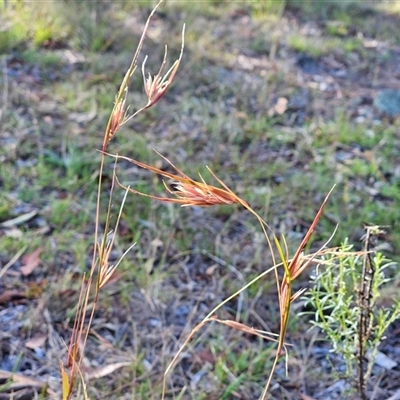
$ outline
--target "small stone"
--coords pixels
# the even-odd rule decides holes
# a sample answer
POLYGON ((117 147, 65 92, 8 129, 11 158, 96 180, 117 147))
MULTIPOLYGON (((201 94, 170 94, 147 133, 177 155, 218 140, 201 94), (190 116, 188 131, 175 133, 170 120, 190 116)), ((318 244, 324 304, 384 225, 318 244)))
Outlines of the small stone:
POLYGON ((378 92, 374 100, 374 106, 380 111, 388 115, 389 116, 394 117, 400 114, 400 91, 393 89, 385 89, 378 92))
MULTIPOLYGON (((390 370, 397 366, 397 362, 393 360, 382 352, 378 352, 375 357, 375 364, 387 370, 390 370)), ((367 358, 369 355, 370 354, 367 354, 367 358)))

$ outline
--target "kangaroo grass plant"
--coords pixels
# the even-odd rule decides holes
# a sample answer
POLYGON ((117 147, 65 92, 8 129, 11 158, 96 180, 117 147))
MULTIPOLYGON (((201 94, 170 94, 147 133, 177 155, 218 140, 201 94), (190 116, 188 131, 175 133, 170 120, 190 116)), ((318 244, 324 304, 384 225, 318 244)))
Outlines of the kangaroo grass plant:
POLYGON ((179 204, 184 207, 195 206, 240 205, 257 219, 271 252, 272 261, 264 272, 215 307, 190 333, 179 349, 166 369, 164 374, 162 396, 164 400, 166 392, 167 377, 177 363, 184 348, 198 331, 209 322, 216 322, 237 330, 263 338, 275 343, 277 347, 273 364, 260 398, 265 400, 277 364, 282 355, 288 356, 285 340, 291 305, 305 290, 293 293, 293 282, 312 264, 319 263, 322 256, 326 256, 335 252, 324 245, 319 251, 305 255, 304 250, 322 215, 324 207, 331 192, 325 198, 308 230, 293 256, 289 256, 288 246, 284 238, 279 239, 270 227, 248 203, 237 195, 207 167, 209 171, 220 187, 210 185, 200 176, 198 181, 193 179, 177 168, 166 158, 160 155, 177 173, 170 173, 125 156, 109 154, 108 149, 110 142, 123 125, 143 111, 155 105, 169 88, 176 74, 182 58, 184 47, 184 26, 182 32, 182 44, 179 57, 163 77, 162 72, 167 60, 167 47, 160 69, 153 78, 150 74, 146 79, 145 70, 146 57, 142 66, 145 92, 147 96, 147 103, 129 116, 127 104, 128 83, 136 69, 138 57, 151 19, 162 0, 153 9, 146 23, 136 51, 130 66, 124 77, 117 95, 105 132, 102 146, 97 196, 96 223, 92 263, 88 277, 84 277, 71 339, 68 352, 68 373, 61 362, 63 390, 63 400, 68 400, 72 396, 78 374, 80 375, 85 398, 88 398, 81 368, 85 347, 101 290, 109 281, 126 252, 117 263, 110 265, 109 258, 114 245, 115 237, 126 196, 128 192, 145 196, 160 201, 179 204), (276 281, 280 318, 279 334, 275 334, 255 329, 235 320, 226 320, 218 317, 217 312, 229 301, 269 273, 273 273, 276 281), (119 182, 114 173, 110 189, 107 193, 109 197, 104 229, 100 228, 101 200, 104 191, 102 176, 106 156, 112 156, 117 161, 123 159, 170 180, 170 185, 164 183, 166 190, 172 197, 160 196, 146 194, 119 182), (115 181, 125 189, 125 195, 114 228, 111 229, 111 212, 115 181), (90 307, 90 315, 86 317, 90 307))
MULTIPOLYGON (((68 350, 68 358, 67 365, 69 373, 65 370, 63 363, 60 361, 62 384, 63 400, 70 399, 73 394, 77 372, 81 377, 85 399, 87 394, 81 369, 85 346, 89 333, 100 291, 109 281, 121 261, 127 252, 126 251, 116 264, 110 266, 109 259, 114 243, 126 195, 122 202, 117 220, 112 231, 111 227, 111 212, 115 181, 114 176, 110 187, 108 206, 106 214, 106 220, 103 237, 99 241, 100 223, 100 201, 102 196, 103 186, 102 178, 106 151, 111 140, 122 126, 141 112, 157 103, 166 92, 171 84, 181 61, 184 47, 184 27, 182 31, 182 44, 180 56, 164 76, 161 75, 167 59, 167 48, 165 48, 165 55, 159 71, 156 76, 145 79, 145 90, 148 100, 146 104, 129 116, 126 102, 130 80, 137 67, 137 62, 151 19, 162 1, 160 0, 150 14, 148 18, 138 45, 130 66, 123 79, 112 109, 104 135, 99 172, 93 254, 90 272, 88 278, 84 277, 82 283, 71 340, 68 350), (92 300, 91 310, 87 324, 86 315, 92 300), (92 287, 96 272, 94 289, 92 287)), ((142 69, 144 75, 146 57, 142 69)))

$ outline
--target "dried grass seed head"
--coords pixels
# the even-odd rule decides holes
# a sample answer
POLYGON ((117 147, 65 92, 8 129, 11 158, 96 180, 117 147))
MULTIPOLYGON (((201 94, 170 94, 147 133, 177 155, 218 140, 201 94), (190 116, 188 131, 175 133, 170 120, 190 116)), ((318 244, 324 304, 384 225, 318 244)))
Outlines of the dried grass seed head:
POLYGON ((152 77, 151 73, 148 73, 148 78, 146 78, 145 68, 145 64, 148 57, 146 56, 143 62, 142 67, 142 71, 145 91, 148 99, 148 102, 145 108, 148 108, 157 103, 166 92, 172 83, 176 73, 178 69, 182 58, 184 47, 184 40, 185 24, 182 30, 182 42, 181 49, 179 57, 173 64, 163 77, 162 72, 165 66, 167 57, 167 46, 165 46, 165 51, 163 61, 157 74, 152 77))

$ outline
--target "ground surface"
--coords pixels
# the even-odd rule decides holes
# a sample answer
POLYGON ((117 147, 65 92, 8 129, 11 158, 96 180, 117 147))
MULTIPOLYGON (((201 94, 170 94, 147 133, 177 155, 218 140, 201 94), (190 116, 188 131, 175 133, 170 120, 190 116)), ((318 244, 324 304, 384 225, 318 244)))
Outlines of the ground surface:
MULTIPOLYGON (((186 21, 186 47, 182 64, 172 89, 155 107, 130 122, 111 143, 109 150, 167 169, 152 149, 156 149, 194 178, 198 172, 210 183, 206 165, 261 213, 279 235, 286 235, 291 251, 296 247, 329 189, 337 184, 310 248, 318 248, 340 224, 333 243, 340 244, 346 237, 360 249, 364 223, 388 226, 379 246, 391 257, 398 260, 400 232, 400 126, 395 93, 383 89, 400 90, 400 18, 395 6, 372 9, 368 3, 327 4, 218 2, 165 4, 151 25, 142 55, 149 54, 147 66, 154 74, 158 69, 166 42, 172 61, 179 53, 181 27, 186 21)), ((8 25, 0 34, 2 106, 0 132, 0 369, 47 383, 53 392, 60 394, 59 358, 64 360, 79 292, 81 273, 89 268, 93 242, 95 195, 102 135, 117 89, 132 56, 150 7, 129 3, 101 3, 51 2, 38 9, 30 3, 8 3, 6 9, 8 25)), ((179 208, 129 194, 114 256, 118 258, 132 242, 138 243, 121 264, 113 282, 102 293, 88 345, 84 367, 91 399, 159 399, 163 372, 189 331, 217 304, 271 265, 270 256, 256 222, 237 208, 179 208)), ((273 359, 270 344, 216 324, 200 332, 187 348, 169 380, 167 399, 258 399, 273 359)), ((271 399, 350 399, 340 375, 342 362, 316 332, 308 332, 307 318, 293 315, 287 340, 292 343, 287 377, 283 361, 273 379, 271 399)), ((275 332, 279 326, 274 282, 267 278, 227 304, 219 317, 237 319, 251 326, 275 332)), ((399 366, 389 371, 377 366, 367 390, 372 399, 397 399, 400 388, 399 366)), ((121 181, 147 193, 163 194, 162 181, 123 161, 117 169, 121 181)), ((390 328, 381 351, 400 363, 399 323, 390 328)), ((140 73, 135 74, 129 99, 132 111, 145 101, 140 73)), ((398 294, 398 283, 391 283, 382 295, 383 304, 398 294)), ((33 382, 23 380, 27 400, 37 388, 33 382)), ((111 180, 113 162, 109 159, 103 178, 111 180)), ((121 190, 115 200, 115 214, 123 194, 121 190)), ((295 314, 303 309, 300 301, 295 314)))

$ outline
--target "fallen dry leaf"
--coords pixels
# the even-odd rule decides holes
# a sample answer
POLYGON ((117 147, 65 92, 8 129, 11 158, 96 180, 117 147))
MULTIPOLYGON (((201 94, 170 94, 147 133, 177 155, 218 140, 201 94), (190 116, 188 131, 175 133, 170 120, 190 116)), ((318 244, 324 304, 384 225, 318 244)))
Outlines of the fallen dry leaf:
POLYGON ((2 227, 9 228, 14 226, 19 225, 28 221, 38 214, 37 213, 37 211, 33 211, 19 216, 13 219, 8 220, 1 223, 0 222, 0 227, 2 227))
MULTIPOLYGON (((43 382, 17 374, 8 371, 0 370, 0 384, 4 389, 2 395, 10 397, 3 397, 6 399, 30 399, 34 398, 35 393, 41 393, 44 389, 47 384, 43 382), (17 398, 16 393, 18 391, 20 391, 21 396, 17 398), (29 397, 26 396, 25 392, 33 394, 29 397)), ((46 393, 54 397, 57 396, 55 392, 48 388, 46 389, 46 393)))
POLYGON ((278 98, 276 105, 269 110, 268 113, 269 116, 273 116, 277 114, 280 115, 284 114, 287 109, 288 101, 286 98, 282 97, 278 98))
POLYGON ((206 274, 210 276, 214 274, 214 273, 219 267, 219 265, 218 264, 214 264, 210 266, 205 270, 206 274))
POLYGON ((34 349, 41 347, 46 343, 47 338, 47 334, 45 333, 39 333, 35 335, 32 338, 25 342, 25 345, 27 348, 34 349))
POLYGON ((34 251, 33 252, 22 257, 21 261, 23 265, 20 269, 21 273, 25 276, 26 276, 30 275, 39 264, 40 262, 40 255, 44 249, 43 247, 40 247, 34 251))
POLYGON ((154 248, 163 247, 164 243, 158 238, 153 239, 150 243, 154 248))
POLYGON ((215 359, 214 356, 210 350, 204 350, 200 351, 196 354, 197 356, 202 362, 203 363, 207 362, 213 364, 215 363, 215 359))
POLYGON ((116 363, 103 366, 85 371, 85 376, 88 380, 91 379, 97 379, 103 377, 104 377, 125 366, 129 366, 132 365, 132 362, 119 362, 121 363, 116 363))
POLYGON ((18 300, 26 298, 26 294, 17 290, 7 290, 1 294, 0 297, 0 304, 8 303, 9 302, 13 300, 18 300))
POLYGON ((22 229, 21 231, 20 229, 13 227, 7 229, 6 230, 5 228, 4 233, 6 237, 10 237, 16 239, 20 239, 23 235, 22 229))

